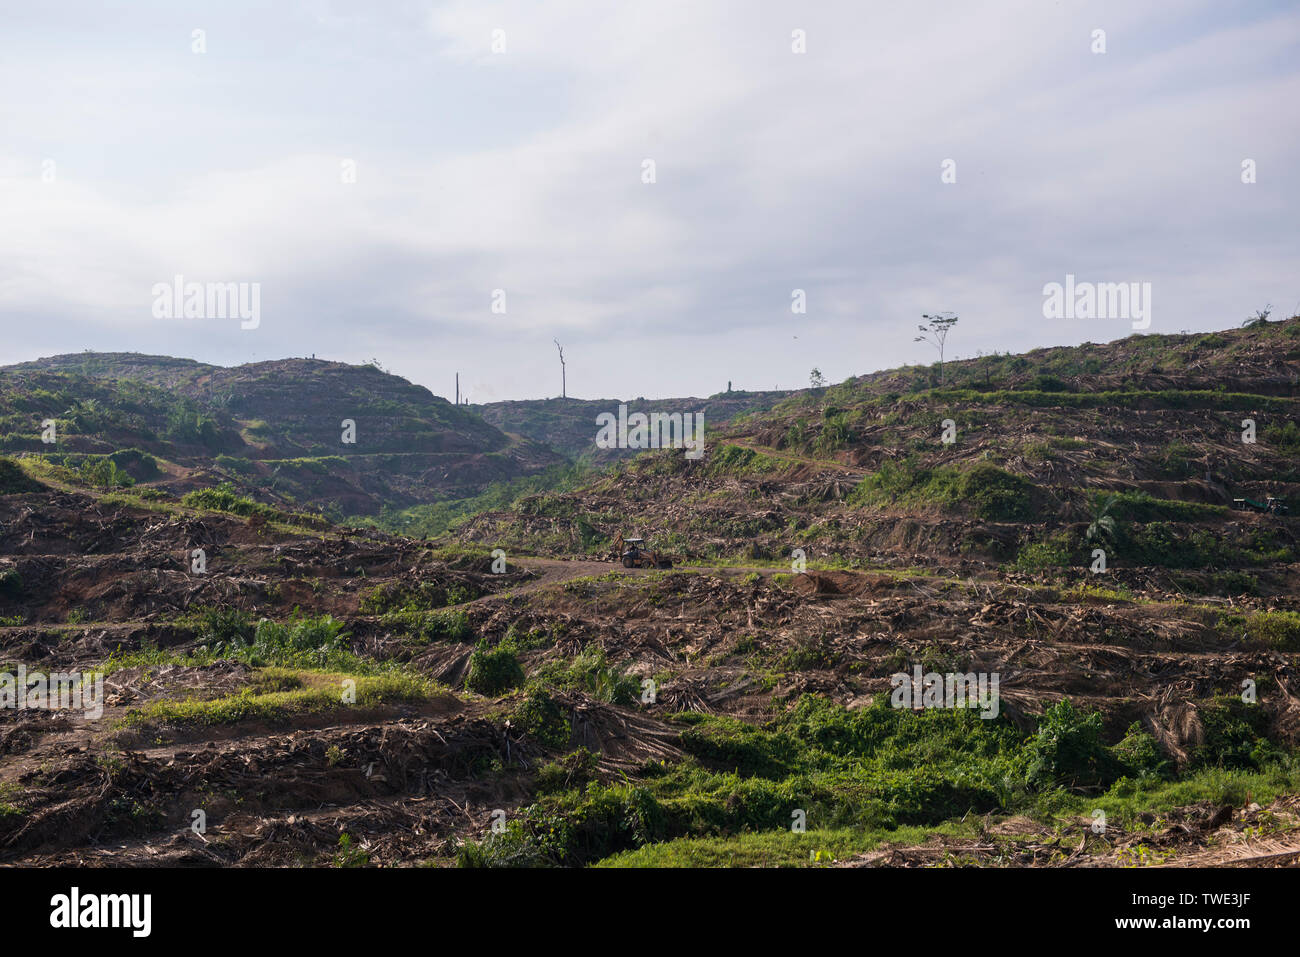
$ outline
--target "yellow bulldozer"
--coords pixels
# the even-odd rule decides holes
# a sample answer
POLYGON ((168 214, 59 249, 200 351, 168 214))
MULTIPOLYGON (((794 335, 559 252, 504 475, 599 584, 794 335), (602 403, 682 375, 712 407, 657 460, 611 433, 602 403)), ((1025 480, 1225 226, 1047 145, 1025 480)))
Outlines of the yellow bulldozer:
POLYGON ((657 568, 664 569, 672 567, 672 560, 661 553, 647 548, 643 538, 624 538, 620 532, 616 537, 611 549, 612 560, 621 561, 624 568, 657 568))

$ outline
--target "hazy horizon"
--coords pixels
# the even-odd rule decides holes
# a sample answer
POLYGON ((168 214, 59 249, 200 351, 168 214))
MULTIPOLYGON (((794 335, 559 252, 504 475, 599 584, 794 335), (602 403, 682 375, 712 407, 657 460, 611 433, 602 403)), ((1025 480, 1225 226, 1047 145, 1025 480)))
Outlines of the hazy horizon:
MULTIPOLYGON (((123 350, 84 350, 78 353, 60 353, 20 360, 0 365, 0 369, 69 356, 90 355, 131 354, 149 358, 165 358, 187 360, 219 368, 232 369, 242 366, 293 360, 318 361, 365 367, 369 362, 352 363, 323 356, 282 356, 229 365, 202 361, 190 356, 179 356, 123 350)), ((628 401, 634 399, 645 399, 650 401, 689 398, 707 398, 727 391, 725 382, 722 388, 711 390, 688 390, 675 395, 650 395, 643 393, 619 395, 587 396, 569 394, 563 398, 576 401, 628 401)), ((1154 334, 1130 332, 1107 340, 1047 344, 1023 350, 999 350, 999 354, 1021 355, 1039 349, 1066 348, 1085 344, 1104 345, 1127 338, 1131 335, 1154 334)), ((933 363, 922 361, 885 366, 851 374, 844 379, 828 380, 827 386, 837 385, 846 380, 909 367, 927 367, 933 363)), ((414 384, 428 389, 434 396, 453 401, 454 388, 444 393, 429 383, 403 376, 380 361, 381 371, 399 376, 414 384)), ((537 396, 509 397, 479 401, 470 396, 469 405, 485 405, 497 402, 542 401, 561 399, 559 394, 537 396)), ((734 392, 798 391, 810 388, 808 383, 777 389, 743 388, 732 382, 734 392)), ((948 355, 945 364, 980 358, 976 356, 948 355)), ((1205 332, 1221 332, 1242 327, 1239 322, 1232 325, 1198 331, 1205 332)), ((1270 322, 1293 317, 1274 314, 1270 322)), ((1178 335, 1181 331, 1155 334, 1178 335)))

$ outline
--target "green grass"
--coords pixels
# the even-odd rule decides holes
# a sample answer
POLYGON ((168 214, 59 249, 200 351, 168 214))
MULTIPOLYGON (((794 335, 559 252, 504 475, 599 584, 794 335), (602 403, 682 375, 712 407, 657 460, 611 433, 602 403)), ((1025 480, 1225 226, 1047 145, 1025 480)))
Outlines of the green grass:
POLYGON ((1072 393, 1035 390, 1009 390, 979 391, 972 389, 931 389, 925 395, 940 402, 1041 407, 1155 409, 1205 409, 1235 412, 1243 408, 1265 409, 1276 412, 1293 412, 1297 406, 1294 399, 1252 394, 1221 392, 1206 390, 1118 391, 1072 393))
POLYGON ((398 510, 385 509, 378 518, 359 517, 347 520, 345 524, 356 526, 373 525, 404 536, 436 538, 455 528, 472 516, 484 511, 510 509, 526 497, 565 492, 578 486, 593 474, 594 470, 581 466, 563 464, 550 466, 538 473, 509 481, 492 483, 483 492, 470 497, 414 506, 398 510))
POLYGON ((877 471, 863 479, 848 496, 849 505, 887 506, 895 503, 916 504, 932 504, 947 508, 964 508, 977 518, 993 521, 1022 521, 1031 518, 1031 485, 1023 479, 1005 471, 988 462, 980 462, 965 469, 955 466, 921 467, 914 456, 897 463, 887 459, 877 471))
MULTIPOLYGON (((466 865, 551 864, 584 865, 624 851, 683 838, 714 840, 746 834, 789 831, 793 813, 802 812, 808 828, 816 830, 862 829, 883 833, 903 826, 936 827, 961 816, 1030 809, 1046 795, 1077 786, 1107 786, 1124 776, 1155 780, 1167 769, 1150 736, 1135 728, 1112 746, 1102 741, 1100 716, 1060 703, 1045 714, 1038 732, 1026 735, 1002 718, 985 721, 970 709, 913 711, 891 708, 882 699, 869 708, 847 709, 819 696, 803 696, 792 710, 759 727, 730 718, 688 712, 673 716, 686 757, 675 765, 649 764, 619 782, 545 793, 510 821, 505 833, 462 853, 466 865)), ((553 747, 562 747, 560 715, 554 715, 553 747)), ((1237 748, 1228 750, 1232 760, 1252 761, 1237 748)), ((1241 728, 1231 725, 1228 734, 1238 736, 1241 728)))
POLYGON ((1300 613, 1288 611, 1266 611, 1240 615, 1222 614, 1218 625, 1220 633, 1229 638, 1238 638, 1244 635, 1255 643, 1277 651, 1300 651, 1300 613))
POLYGON ((22 788, 17 783, 9 782, 0 784, 0 819, 8 817, 18 817, 26 812, 21 802, 22 788))
POLYGON ((728 444, 724 444, 709 449, 706 453, 702 472, 709 475, 752 476, 758 475, 767 476, 776 475, 790 470, 795 467, 795 463, 785 459, 755 451, 751 448, 728 444))
POLYGON ((417 584, 401 582, 389 582, 376 586, 362 595, 359 608, 365 614, 385 614, 395 612, 420 612, 464 603, 479 597, 483 592, 475 586, 456 583, 445 584, 435 581, 424 581, 417 584))
POLYGON ((189 654, 151 647, 125 653, 119 646, 95 670, 107 676, 116 672, 134 667, 149 668, 168 666, 179 666, 198 667, 210 665, 217 660, 217 656, 210 652, 197 651, 189 654))
POLYGON ((814 855, 819 855, 819 860, 842 860, 877 849, 883 843, 915 844, 937 834, 955 837, 972 837, 977 833, 974 822, 953 821, 935 827, 865 828, 847 828, 812 830, 800 834, 788 830, 741 834, 733 837, 685 838, 650 845, 613 855, 595 863, 596 867, 633 868, 688 867, 795 867, 815 865, 814 855))
POLYGON ((1111 493, 1091 491, 1088 496, 1095 507, 1099 507, 1109 501, 1109 514, 1118 520, 1138 522, 1169 521, 1193 522, 1229 515, 1227 507, 1200 503, 1156 498, 1145 492, 1133 492, 1111 493))
MULTIPOLYGON (((977 836, 976 822, 957 818, 929 827, 906 826, 897 828, 859 827, 812 829, 800 835, 787 829, 705 838, 679 838, 613 854, 595 863, 599 867, 816 867, 815 855, 841 861, 886 845, 912 846, 937 836, 956 838, 977 836)), ((1164 814, 1174 809, 1204 802, 1242 806, 1250 799, 1263 805, 1300 789, 1300 765, 1278 764, 1259 771, 1206 768, 1175 781, 1153 781, 1141 786, 1125 778, 1098 797, 1085 797, 1056 792, 1044 803, 1051 809, 1034 816, 1052 832, 1078 828, 1078 819, 1091 817, 1093 810, 1104 810, 1108 823, 1130 829, 1142 827, 1139 814, 1164 814)), ((1015 838, 1003 838, 1008 846, 1015 844, 1015 838)), ((1005 816, 993 816, 994 823, 1005 816)))
POLYGON ((121 723, 123 727, 134 728, 160 726, 221 726, 253 720, 280 721, 304 714, 334 711, 349 707, 374 707, 385 704, 416 703, 432 700, 440 691, 433 683, 414 675, 398 673, 355 677, 344 675, 272 667, 260 670, 255 674, 253 684, 233 694, 213 699, 160 700, 129 711, 121 723), (355 680, 355 703, 344 702, 345 680, 355 680))
POLYGON ((215 487, 195 490, 185 494, 180 500, 181 504, 191 508, 228 513, 248 518, 256 516, 272 522, 318 530, 329 527, 330 522, 322 516, 295 512, 287 512, 259 503, 248 497, 239 495, 229 483, 222 483, 215 487))

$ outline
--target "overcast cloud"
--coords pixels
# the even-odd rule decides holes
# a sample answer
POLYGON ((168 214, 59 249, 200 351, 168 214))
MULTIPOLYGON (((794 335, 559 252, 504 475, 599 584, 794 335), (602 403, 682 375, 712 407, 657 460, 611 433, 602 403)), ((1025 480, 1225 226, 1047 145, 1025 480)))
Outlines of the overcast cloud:
POLYGON ((1073 272, 1080 280, 1151 282, 1154 333, 1232 326, 1267 302, 1286 315, 1299 307, 1300 9, 1292 2, 854 2, 510 0, 506 2, 3 3, 0 23, 0 363, 84 349, 165 353, 225 364, 300 355, 381 364, 446 396, 457 370, 473 401, 557 395, 560 381, 553 337, 565 344, 570 394, 583 397, 665 396, 806 385, 813 365, 831 380, 934 357, 912 339, 920 313, 951 309, 962 317, 949 345, 958 355, 1117 338, 1131 331, 1126 320, 1045 320, 1042 287, 1073 272), (154 318, 152 287, 179 274, 194 281, 261 283, 261 325, 242 331, 237 320, 154 318), (791 314, 791 290, 806 290, 807 315, 791 314), (506 314, 491 312, 494 289, 505 289, 506 314), (806 53, 792 53, 793 30, 806 31, 806 53), (940 181, 944 160, 956 161, 956 183, 940 181), (1256 162, 1257 183, 1241 182, 1246 159, 1256 162), (1105 30, 1106 53, 1092 53, 1095 29, 1105 30), (642 182, 644 160, 655 161, 656 183, 642 182), (202 30, 207 52, 193 53, 193 31, 202 30), (340 176, 344 160, 355 162, 356 182, 340 176))

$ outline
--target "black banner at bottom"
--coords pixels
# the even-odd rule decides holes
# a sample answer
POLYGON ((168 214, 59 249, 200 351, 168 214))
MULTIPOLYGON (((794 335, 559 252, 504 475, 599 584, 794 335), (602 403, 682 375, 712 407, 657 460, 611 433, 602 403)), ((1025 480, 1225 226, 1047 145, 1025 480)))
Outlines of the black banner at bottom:
POLYGON ((1225 943, 1260 930, 1276 933, 1293 924, 1297 877, 1294 869, 916 869, 491 871, 420 869, 301 870, 229 869, 196 870, 0 869, 0 898, 22 923, 23 936, 112 940, 126 946, 251 939, 262 945, 387 946, 394 931, 425 933, 458 926, 495 944, 556 931, 556 921, 575 920, 575 929, 633 943, 641 934, 662 945, 670 933, 734 944, 751 941, 771 945, 773 932, 787 929, 820 945, 895 930, 902 933, 1015 934, 1044 930, 1083 940, 1199 935, 1225 943))

